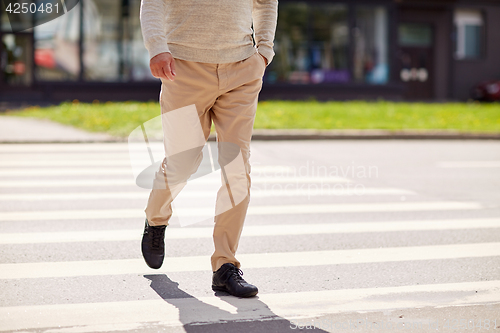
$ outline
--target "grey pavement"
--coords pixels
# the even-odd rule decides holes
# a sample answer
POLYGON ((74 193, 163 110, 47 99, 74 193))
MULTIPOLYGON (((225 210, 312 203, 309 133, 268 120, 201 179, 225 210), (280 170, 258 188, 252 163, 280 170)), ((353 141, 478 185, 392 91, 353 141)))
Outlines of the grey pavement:
POLYGON ((6 116, 2 115, 0 118, 0 143, 18 143, 41 142, 93 142, 116 141, 117 139, 109 135, 101 133, 92 133, 68 126, 47 120, 12 116, 6 116))
MULTIPOLYGON (((213 211, 214 195, 220 177, 193 179, 174 202, 174 217, 167 229, 165 265, 159 270, 149 269, 141 258, 140 241, 149 190, 135 186, 138 163, 129 159, 129 148, 126 143, 58 144, 1 144, 0 150, 0 331, 18 332, 324 332, 494 332, 500 328, 500 143, 493 140, 298 140, 292 141, 252 142, 252 199, 238 251, 245 279, 259 287, 258 298, 242 299, 211 292, 209 262, 213 249, 211 237, 213 221, 203 210, 213 211), (182 227, 180 223, 193 216, 197 223, 182 227)), ((154 141, 151 148, 156 161, 162 155, 162 144, 154 141)))

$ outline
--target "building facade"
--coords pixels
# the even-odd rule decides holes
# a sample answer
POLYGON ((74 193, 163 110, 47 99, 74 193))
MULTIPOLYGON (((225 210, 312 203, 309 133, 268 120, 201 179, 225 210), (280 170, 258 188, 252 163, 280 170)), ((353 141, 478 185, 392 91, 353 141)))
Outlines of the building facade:
MULTIPOLYGON (((261 99, 368 99, 380 98, 395 100, 468 100, 472 87, 482 81, 500 79, 500 0, 330 0, 302 1, 280 0, 275 45, 275 58, 266 70, 261 99)), ((52 102, 77 99, 83 101, 104 100, 157 100, 161 82, 150 75, 148 54, 143 44, 139 18, 140 0, 83 0, 65 14, 51 21, 20 32, 14 32, 4 9, 0 19, 0 100, 23 101, 35 103, 39 101, 52 102)))

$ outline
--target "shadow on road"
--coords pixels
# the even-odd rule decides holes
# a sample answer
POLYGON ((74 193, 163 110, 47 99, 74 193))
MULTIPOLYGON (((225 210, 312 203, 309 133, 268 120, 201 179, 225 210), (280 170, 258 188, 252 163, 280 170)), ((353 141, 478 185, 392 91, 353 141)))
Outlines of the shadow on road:
MULTIPOLYGON (((310 332, 312 329, 300 329, 291 322, 273 313, 266 304, 259 300, 258 296, 244 299, 231 296, 229 294, 217 291, 214 295, 227 304, 221 303, 214 299, 215 303, 228 308, 228 311, 224 310, 217 306, 205 303, 193 296, 180 289, 177 282, 173 281, 163 274, 143 276, 151 281, 151 287, 162 299, 179 309, 179 319, 187 333, 230 332, 310 332)), ((328 332, 317 328, 313 332, 328 332)))

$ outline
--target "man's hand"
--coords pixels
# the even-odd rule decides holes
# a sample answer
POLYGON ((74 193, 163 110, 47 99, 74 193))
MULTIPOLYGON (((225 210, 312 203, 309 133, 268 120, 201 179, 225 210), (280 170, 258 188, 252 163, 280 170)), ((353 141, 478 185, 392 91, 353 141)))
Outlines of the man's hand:
POLYGON ((154 77, 159 78, 165 79, 173 81, 176 75, 175 70, 175 60, 170 52, 163 52, 151 58, 150 63, 150 68, 151 72, 154 77))

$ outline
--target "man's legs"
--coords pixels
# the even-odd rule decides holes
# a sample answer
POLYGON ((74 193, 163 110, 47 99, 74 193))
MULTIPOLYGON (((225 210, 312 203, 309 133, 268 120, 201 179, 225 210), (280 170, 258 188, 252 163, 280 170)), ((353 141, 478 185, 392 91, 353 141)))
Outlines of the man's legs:
POLYGON ((184 186, 190 175, 196 171, 202 159, 201 148, 205 143, 210 133, 211 123, 211 108, 217 96, 217 78, 215 74, 217 65, 213 64, 199 63, 175 59, 175 63, 177 75, 174 81, 162 80, 162 87, 160 95, 160 104, 161 108, 165 150, 166 157, 155 176, 151 193, 145 210, 147 219, 150 225, 155 226, 167 225, 172 215, 171 203, 175 197, 184 186), (193 117, 193 103, 199 117, 193 117), (197 152, 195 147, 201 147, 197 152))
POLYGON ((156 174, 153 186, 145 212, 151 226, 167 226, 172 213, 171 203, 190 175, 196 171, 201 161, 201 149, 180 163, 175 157, 186 149, 203 146, 209 134, 212 118, 216 127, 222 178, 222 185, 217 195, 214 237, 215 251, 212 256, 211 261, 214 273, 212 286, 213 290, 225 290, 234 295, 245 297, 257 294, 257 287, 248 284, 241 278, 239 269, 240 264, 235 257, 250 198, 250 144, 258 97, 262 84, 262 78, 265 68, 264 59, 256 53, 250 57, 238 62, 226 64, 209 64, 184 61, 176 59, 177 75, 175 81, 162 81, 161 105, 163 120, 166 159, 156 174), (182 116, 191 104, 195 104, 199 119, 182 116), (175 179, 173 187, 171 179, 175 179), (186 146, 185 141, 190 141, 186 146))
POLYGON ((216 216, 213 236, 215 249, 211 259, 212 269, 216 272, 224 263, 232 263, 239 269, 240 263, 235 257, 250 198, 250 144, 257 105, 258 97, 262 84, 262 78, 265 68, 265 63, 261 56, 256 53, 250 57, 238 62, 218 65, 219 86, 220 94, 212 107, 213 111, 213 119, 217 133, 217 140, 219 144, 219 156, 224 183, 218 193, 216 209, 216 213, 223 211, 222 207, 227 206, 227 194, 231 199, 232 208, 221 213, 216 216), (220 160, 229 157, 234 158, 233 146, 239 147, 240 155, 236 156, 233 161, 220 160))
POLYGON ((160 96, 161 115, 164 135, 165 158, 155 176, 147 205, 145 209, 146 221, 142 241, 142 254, 149 267, 157 269, 162 266, 165 254, 164 245, 165 229, 172 215, 171 203, 185 185, 187 180, 197 169, 202 159, 201 149, 205 143, 210 132, 211 122, 211 108, 217 95, 217 79, 215 75, 215 65, 184 61, 176 58, 175 62, 177 73, 175 81, 163 80, 160 96))

